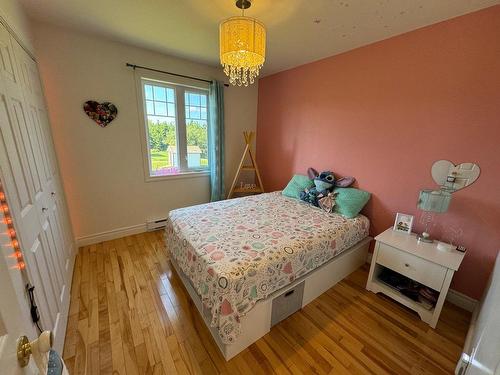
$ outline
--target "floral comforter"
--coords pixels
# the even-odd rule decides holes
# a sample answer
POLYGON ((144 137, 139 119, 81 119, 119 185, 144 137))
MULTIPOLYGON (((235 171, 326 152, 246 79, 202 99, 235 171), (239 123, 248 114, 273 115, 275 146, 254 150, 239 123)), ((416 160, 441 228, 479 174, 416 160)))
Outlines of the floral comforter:
POLYGON ((263 194, 199 205, 170 211, 166 231, 167 248, 171 256, 189 279, 206 307, 212 311, 212 326, 217 326, 222 342, 232 344, 240 333, 240 319, 260 300, 321 265, 368 236, 369 220, 361 215, 353 219, 346 219, 337 214, 330 214, 298 200, 285 197, 279 192, 263 194))

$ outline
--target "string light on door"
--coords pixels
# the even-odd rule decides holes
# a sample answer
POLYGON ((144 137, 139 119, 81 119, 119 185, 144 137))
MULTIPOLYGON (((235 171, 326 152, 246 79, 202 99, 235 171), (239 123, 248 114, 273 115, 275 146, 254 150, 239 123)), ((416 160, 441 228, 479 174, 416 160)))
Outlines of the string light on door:
POLYGON ((22 253, 19 246, 19 242, 17 238, 16 232, 13 225, 13 222, 9 207, 7 203, 5 194, 1 182, 0 183, 0 208, 3 213, 4 218, 4 222, 7 227, 7 234, 9 235, 13 252, 10 257, 17 259, 17 264, 12 268, 23 270, 21 269, 25 269, 25 264, 22 253))

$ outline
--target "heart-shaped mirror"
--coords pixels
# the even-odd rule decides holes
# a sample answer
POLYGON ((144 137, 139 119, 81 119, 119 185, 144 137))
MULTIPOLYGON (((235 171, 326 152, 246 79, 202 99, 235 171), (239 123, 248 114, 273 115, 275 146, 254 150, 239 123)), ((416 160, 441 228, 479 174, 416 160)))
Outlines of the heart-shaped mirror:
POLYGON ((462 163, 457 165, 447 160, 439 160, 433 164, 431 172, 434 181, 444 189, 450 192, 454 192, 469 186, 477 180, 480 174, 480 169, 478 165, 474 163, 462 163))
POLYGON ((116 118, 117 114, 117 107, 113 104, 109 102, 105 102, 101 103, 94 101, 90 100, 90 101, 85 102, 83 108, 86 114, 93 120, 101 127, 105 127, 112 121, 116 118))

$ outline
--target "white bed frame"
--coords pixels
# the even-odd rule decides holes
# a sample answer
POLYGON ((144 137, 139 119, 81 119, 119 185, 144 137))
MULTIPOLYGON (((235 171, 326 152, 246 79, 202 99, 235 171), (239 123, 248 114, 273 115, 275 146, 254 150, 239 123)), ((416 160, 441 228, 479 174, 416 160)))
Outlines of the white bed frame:
POLYGON ((259 300, 256 304, 246 315, 241 318, 241 333, 233 344, 223 344, 216 328, 210 326, 211 314, 203 305, 200 297, 192 286, 190 281, 172 257, 170 260, 210 331, 226 362, 270 331, 271 327, 271 316, 273 299, 292 289, 304 280, 304 289, 302 303, 303 307, 360 267, 366 262, 368 249, 372 238, 367 237, 324 264, 285 287, 276 291, 265 299, 259 300))

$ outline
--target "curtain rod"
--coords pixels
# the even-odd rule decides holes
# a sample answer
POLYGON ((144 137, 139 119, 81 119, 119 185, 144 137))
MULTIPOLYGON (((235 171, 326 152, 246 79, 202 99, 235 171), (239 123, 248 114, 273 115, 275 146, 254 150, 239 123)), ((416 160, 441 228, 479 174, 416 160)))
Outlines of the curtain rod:
MULTIPOLYGON (((167 74, 179 77, 191 79, 204 82, 211 83, 211 81, 209 80, 204 79, 196 77, 185 75, 174 73, 157 69, 147 67, 128 63, 126 63, 126 66, 134 69, 138 68, 151 71, 167 74)), ((224 82, 224 86, 227 87, 230 85, 225 83, 224 82)))

